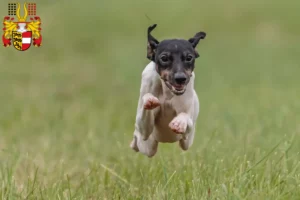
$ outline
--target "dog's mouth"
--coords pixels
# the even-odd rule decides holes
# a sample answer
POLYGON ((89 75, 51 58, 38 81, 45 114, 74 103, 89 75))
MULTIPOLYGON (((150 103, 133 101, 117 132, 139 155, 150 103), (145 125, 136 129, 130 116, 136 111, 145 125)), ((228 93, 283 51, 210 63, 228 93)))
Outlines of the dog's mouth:
POLYGON ((179 84, 181 85, 177 84, 174 85, 172 84, 166 80, 164 80, 164 81, 166 85, 171 91, 172 93, 176 95, 180 95, 184 94, 184 93, 186 89, 186 85, 184 84, 179 84))

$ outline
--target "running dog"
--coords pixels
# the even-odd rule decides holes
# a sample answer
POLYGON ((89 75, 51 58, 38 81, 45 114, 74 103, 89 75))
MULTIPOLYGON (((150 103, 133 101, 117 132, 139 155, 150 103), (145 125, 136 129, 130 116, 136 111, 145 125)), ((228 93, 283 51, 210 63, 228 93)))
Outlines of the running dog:
POLYGON ((195 75, 194 70, 195 59, 199 57, 196 47, 201 39, 206 37, 206 32, 199 32, 193 37, 188 40, 182 39, 167 39, 160 42, 150 34, 157 25, 155 24, 148 28, 147 58, 151 61, 142 72, 142 77, 136 118, 134 135, 130 147, 137 152, 140 152, 149 157, 153 157, 157 153, 158 143, 173 143, 179 141, 179 145, 182 150, 188 150, 193 143, 195 131, 195 125, 199 114, 200 104, 194 86, 195 75))

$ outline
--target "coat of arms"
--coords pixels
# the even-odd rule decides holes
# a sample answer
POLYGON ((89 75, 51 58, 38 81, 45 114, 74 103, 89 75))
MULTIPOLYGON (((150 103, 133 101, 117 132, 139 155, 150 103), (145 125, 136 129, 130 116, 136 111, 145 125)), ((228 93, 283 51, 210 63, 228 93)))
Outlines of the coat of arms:
POLYGON ((22 18, 20 12, 21 7, 20 3, 8 3, 8 16, 4 16, 3 25, 4 25, 2 39, 3 45, 6 47, 13 45, 17 50, 22 51, 28 50, 32 43, 36 47, 40 47, 42 43, 42 39, 41 30, 40 25, 41 27, 41 20, 39 16, 36 16, 36 3, 24 3, 24 14, 22 18), (14 21, 16 16, 17 20, 18 21, 14 21))

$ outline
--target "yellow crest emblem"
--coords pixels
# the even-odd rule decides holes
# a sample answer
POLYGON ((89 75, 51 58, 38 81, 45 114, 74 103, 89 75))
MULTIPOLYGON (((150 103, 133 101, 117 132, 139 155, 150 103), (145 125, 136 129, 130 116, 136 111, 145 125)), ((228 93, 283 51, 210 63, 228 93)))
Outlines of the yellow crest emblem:
POLYGON ((3 45, 8 48, 13 42, 13 46, 18 50, 23 51, 28 50, 32 43, 36 47, 40 47, 42 44, 41 25, 41 21, 40 17, 36 15, 36 3, 24 3, 23 6, 24 12, 24 16, 20 15, 21 6, 20 3, 8 3, 8 16, 4 16, 3 23, 4 25, 2 39, 3 45), (16 16, 17 20, 18 21, 14 21, 16 16))

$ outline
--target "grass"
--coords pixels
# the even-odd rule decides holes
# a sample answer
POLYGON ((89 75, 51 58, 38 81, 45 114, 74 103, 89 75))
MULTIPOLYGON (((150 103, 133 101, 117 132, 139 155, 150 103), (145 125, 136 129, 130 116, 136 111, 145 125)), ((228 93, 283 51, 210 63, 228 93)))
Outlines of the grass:
MULTIPOLYGON (((195 0, 129 1, 83 1, 70 1, 37 1, 38 13, 42 20, 44 42, 41 48, 32 47, 26 52, 19 52, 12 47, 0 49, 0 199, 210 199, 253 199, 257 200, 300 199, 300 172, 299 165, 300 139, 300 125, 299 32, 299 2, 295 0, 240 1, 236 0, 201 2, 195 0), (192 37, 197 31, 207 31, 207 38, 197 47, 201 55, 196 64, 196 88, 201 104, 194 145, 186 152, 181 151, 177 144, 160 144, 157 155, 151 159, 132 151, 129 147, 133 132, 141 72, 148 62, 146 58, 146 28, 156 22, 159 26, 153 33, 159 40, 170 37, 192 37)), ((6 14, 6 0, 0 3, 2 16, 6 14)))

